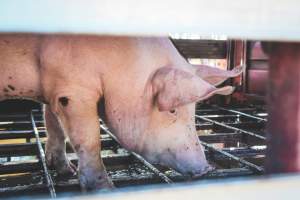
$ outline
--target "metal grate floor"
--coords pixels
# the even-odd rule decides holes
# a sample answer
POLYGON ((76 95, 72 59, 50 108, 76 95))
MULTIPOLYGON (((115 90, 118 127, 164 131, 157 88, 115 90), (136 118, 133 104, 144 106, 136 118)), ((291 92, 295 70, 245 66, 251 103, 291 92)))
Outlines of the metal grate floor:
MULTIPOLYGON (((241 176, 259 175, 265 173, 263 168, 266 148, 265 143, 266 108, 262 105, 243 105, 227 108, 219 107, 214 105, 198 104, 196 114, 196 124, 200 140, 205 147, 207 157, 209 161, 216 169, 197 180, 216 179, 241 176)), ((47 195, 51 197, 60 196, 67 192, 80 192, 77 177, 63 177, 56 174, 55 170, 49 169, 45 165, 43 157, 46 137, 45 129, 42 114, 40 110, 33 110, 32 112, 24 113, 0 115, 0 197, 11 197, 47 195)), ((168 168, 160 166, 153 166, 138 155, 132 152, 128 152, 120 146, 103 123, 100 122, 101 129, 102 147, 101 153, 108 172, 114 183, 117 188, 135 185, 142 185, 158 183, 169 183, 176 182, 191 181, 177 172, 168 168)), ((69 144, 67 150, 69 159, 76 164, 77 159, 69 144)))

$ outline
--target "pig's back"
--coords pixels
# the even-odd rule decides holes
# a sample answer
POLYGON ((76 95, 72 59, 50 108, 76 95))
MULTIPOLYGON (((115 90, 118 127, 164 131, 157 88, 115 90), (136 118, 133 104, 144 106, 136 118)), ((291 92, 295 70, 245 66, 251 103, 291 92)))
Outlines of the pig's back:
POLYGON ((121 132, 117 137, 126 137, 128 141, 134 140, 134 129, 145 129, 146 122, 150 114, 154 96, 153 97, 152 88, 150 82, 152 76, 156 70, 162 67, 173 65, 175 65, 180 68, 185 68, 187 64, 185 60, 181 57, 168 38, 103 38, 103 52, 99 54, 101 58, 105 63, 103 80, 104 88, 105 109, 107 121, 110 128, 116 132, 121 132), (132 131, 124 133, 122 131, 125 130, 132 130, 132 131), (118 119, 127 121, 121 123, 118 119), (131 126, 129 127, 122 127, 121 125, 131 126))
POLYGON ((0 34, 0 98, 14 98, 19 96, 36 99, 40 95, 39 61, 38 56, 40 36, 27 34, 16 34, 8 35, 0 34))
POLYGON ((183 68, 186 67, 186 62, 177 51, 168 38, 140 37, 103 37, 100 43, 99 54, 100 60, 103 60, 102 65, 104 73, 104 81, 105 88, 110 88, 109 92, 119 91, 116 95, 129 96, 133 95, 136 93, 140 94, 144 90, 147 83, 155 71, 159 68, 172 65, 183 68))

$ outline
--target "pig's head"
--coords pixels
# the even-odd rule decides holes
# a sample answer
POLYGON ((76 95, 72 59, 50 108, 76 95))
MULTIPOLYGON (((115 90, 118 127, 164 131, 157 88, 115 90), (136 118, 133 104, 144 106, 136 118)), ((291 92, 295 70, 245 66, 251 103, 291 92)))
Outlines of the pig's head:
POLYGON ((170 167, 186 175, 199 176, 205 173, 211 169, 205 157, 204 150, 198 138, 195 127, 195 103, 208 98, 215 94, 228 95, 233 92, 233 87, 228 86, 217 88, 214 85, 219 83, 230 77, 236 76, 241 73, 242 68, 236 69, 229 71, 218 70, 210 73, 206 70, 216 70, 207 68, 207 66, 199 66, 190 71, 185 71, 181 69, 172 67, 164 67, 157 70, 151 79, 152 97, 150 120, 149 125, 142 141, 146 141, 139 145, 139 153, 143 155, 148 161, 170 167), (202 72, 204 69, 205 73, 202 72))

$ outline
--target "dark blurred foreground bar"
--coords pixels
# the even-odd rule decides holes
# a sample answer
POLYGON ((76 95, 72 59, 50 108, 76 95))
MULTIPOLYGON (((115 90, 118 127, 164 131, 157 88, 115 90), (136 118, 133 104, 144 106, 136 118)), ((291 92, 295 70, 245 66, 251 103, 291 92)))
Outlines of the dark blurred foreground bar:
POLYGON ((300 43, 264 43, 264 50, 268 53, 270 58, 269 62, 270 69, 269 86, 268 90, 269 94, 269 98, 268 102, 269 106, 268 141, 268 146, 266 166, 266 172, 271 173, 296 172, 300 172, 300 43))

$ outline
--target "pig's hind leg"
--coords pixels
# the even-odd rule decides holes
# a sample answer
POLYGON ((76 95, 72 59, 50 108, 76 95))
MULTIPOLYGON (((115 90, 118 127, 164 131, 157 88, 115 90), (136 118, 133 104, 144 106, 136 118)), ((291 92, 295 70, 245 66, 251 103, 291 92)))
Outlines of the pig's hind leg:
POLYGON ((54 167, 59 174, 75 174, 76 172, 76 166, 71 163, 68 159, 66 153, 66 147, 65 136, 63 131, 55 114, 51 111, 49 106, 45 104, 44 109, 44 115, 46 126, 47 133, 46 152, 46 161, 49 167, 54 167))

